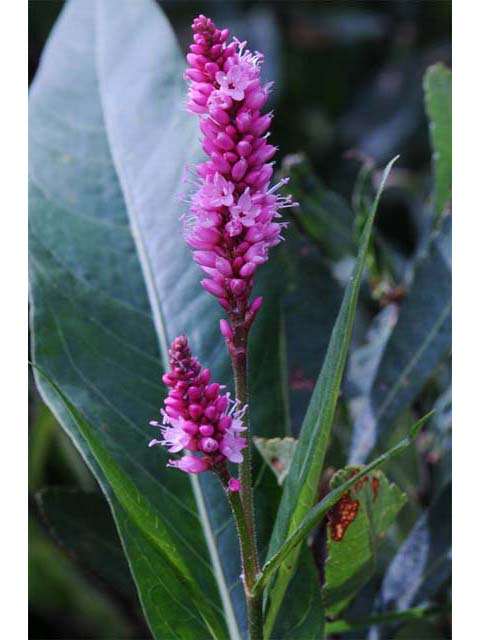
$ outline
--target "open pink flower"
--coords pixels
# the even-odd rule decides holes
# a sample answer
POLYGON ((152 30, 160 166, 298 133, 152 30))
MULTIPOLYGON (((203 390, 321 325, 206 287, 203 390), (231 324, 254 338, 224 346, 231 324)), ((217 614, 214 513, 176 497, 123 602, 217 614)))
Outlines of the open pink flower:
POLYGON ((254 225, 257 217, 262 209, 261 204, 254 204, 251 196, 250 195, 250 187, 247 187, 243 193, 239 198, 236 204, 230 206, 230 211, 233 220, 241 222, 244 227, 250 227, 254 225))
POLYGON ((238 464, 243 462, 243 456, 241 452, 246 446, 246 439, 238 436, 236 432, 232 430, 228 430, 223 437, 220 444, 220 452, 230 461, 238 464))
POLYGON ((231 97, 233 100, 238 101, 243 100, 245 95, 245 90, 251 81, 251 74, 247 65, 236 64, 229 69, 226 73, 222 71, 217 72, 215 78, 219 85, 222 93, 231 97))
POLYGON ((187 473, 194 474, 202 473, 211 470, 211 462, 208 458, 204 457, 199 457, 190 455, 186 455, 178 460, 169 460, 169 461, 167 466, 177 468, 187 473))

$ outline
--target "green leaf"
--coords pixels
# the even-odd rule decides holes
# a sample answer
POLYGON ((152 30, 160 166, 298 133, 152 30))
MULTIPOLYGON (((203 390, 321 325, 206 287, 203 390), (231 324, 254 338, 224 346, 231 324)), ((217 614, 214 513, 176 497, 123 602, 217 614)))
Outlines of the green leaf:
MULTIPOLYGON (((254 592, 264 588, 289 556, 294 555, 290 553, 299 546, 314 529, 331 508, 339 501, 341 497, 357 483, 358 479, 352 475, 339 486, 333 489, 309 511, 295 530, 286 540, 275 554, 266 562, 258 579, 254 586, 254 592)), ((435 412, 431 411, 422 418, 412 427, 408 436, 389 450, 378 457, 372 462, 363 468, 363 474, 367 474, 398 455, 410 446, 421 428, 435 412)))
MULTIPOLYGON (((306 515, 315 502, 329 438, 352 330, 357 300, 374 218, 378 203, 394 159, 389 163, 384 172, 383 179, 363 232, 356 264, 345 293, 341 308, 333 331, 324 363, 316 384, 300 435, 299 441, 285 486, 274 529, 268 555, 269 559, 273 556, 306 515)), ((271 631, 289 582, 292 576, 299 550, 293 552, 291 560, 280 567, 276 578, 267 595, 266 621, 265 628, 267 638, 271 631)))
POLYGON ((29 490, 34 491, 44 484, 45 467, 50 452, 53 439, 55 435, 56 425, 54 417, 45 405, 41 404, 35 412, 35 420, 30 429, 29 438, 29 463, 28 467, 29 479, 29 490))
POLYGON ((182 638, 192 633, 194 627, 217 638, 223 637, 223 632, 217 613, 203 593, 199 583, 195 581, 188 565, 178 551, 174 534, 168 530, 151 504, 122 470, 95 435, 95 431, 47 374, 39 369, 63 404, 70 417, 86 441, 97 462, 105 475, 116 497, 131 520, 155 548, 156 553, 162 557, 163 572, 162 582, 167 578, 168 590, 162 583, 162 591, 170 591, 171 608, 176 600, 177 630, 182 638), (183 612, 186 602, 191 602, 187 617, 183 612), (183 621, 186 625, 183 629, 181 625, 183 621))
POLYGON ((373 381, 370 386, 370 390, 353 409, 354 427, 349 464, 363 463, 376 445, 384 446, 395 419, 415 399, 440 361, 448 355, 451 349, 451 218, 447 217, 443 222, 442 228, 433 234, 428 249, 418 258, 409 294, 401 305, 397 321, 384 346, 380 360, 376 365, 373 381))
POLYGON ((342 288, 333 277, 329 267, 321 253, 311 240, 302 235, 294 225, 290 225, 286 237, 286 241, 280 248, 283 269, 285 274, 285 294, 283 300, 283 306, 288 367, 288 397, 292 428, 291 435, 298 436, 318 373, 318 363, 323 361, 328 347, 328 342, 342 299, 342 288), (322 304, 318 304, 318 300, 322 300, 322 304))
POLYGON ((365 475, 361 467, 348 467, 337 472, 330 481, 330 488, 334 489, 341 485, 345 480, 353 475, 357 476, 357 482, 330 511, 327 529, 327 557, 325 567, 325 581, 324 592, 325 604, 329 615, 335 616, 343 609, 373 574, 376 567, 377 547, 400 510, 406 501, 406 496, 378 470, 365 475))
POLYGON ((279 438, 268 438, 254 437, 253 441, 257 449, 262 457, 276 477, 279 485, 282 485, 288 474, 295 449, 297 444, 297 440, 291 437, 279 438))
POLYGON ((49 620, 57 620, 60 611, 62 620, 68 621, 68 628, 83 638, 97 638, 103 636, 107 628, 112 637, 119 640, 132 638, 135 631, 122 608, 93 582, 87 579, 70 560, 53 542, 32 516, 29 521, 28 562, 29 573, 28 586, 29 611, 33 617, 49 620))
MULTIPOLYGON (((326 628, 328 634, 338 634, 367 629, 375 625, 391 622, 403 622, 408 621, 421 620, 436 613, 436 609, 429 607, 418 607, 399 612, 394 611, 374 616, 351 620, 338 620, 327 623, 326 628)), ((417 639, 417 635, 401 636, 409 640, 413 638, 417 639)))
POLYGON ((424 88, 426 109, 430 125, 430 134, 433 153, 433 161, 435 181, 435 190, 434 194, 435 210, 437 221, 451 201, 452 177, 452 71, 440 63, 427 68, 424 78, 424 88))
POLYGON ((325 630, 325 610, 319 580, 318 569, 312 561, 312 552, 305 547, 301 551, 296 572, 289 585, 285 598, 289 605, 282 608, 276 621, 272 636, 279 640, 304 640, 323 639, 325 630))
POLYGON ((35 496, 41 513, 52 535, 58 542, 87 572, 99 577, 110 589, 128 598, 135 594, 133 582, 110 510, 103 496, 99 493, 67 488, 48 488, 40 491, 35 496))
POLYGON ((376 604, 376 612, 380 613, 394 609, 402 611, 423 603, 434 596, 438 589, 451 576, 451 527, 452 523, 451 500, 451 484, 445 487, 429 509, 422 514, 401 547, 393 558, 386 570, 376 604))
POLYGON ((326 189, 315 173, 309 161, 301 153, 285 157, 283 167, 291 179, 289 187, 294 199, 300 203, 299 207, 292 209, 291 215, 298 227, 314 241, 329 258, 336 260, 344 256, 355 252, 354 223, 354 215, 350 207, 339 194, 326 189))

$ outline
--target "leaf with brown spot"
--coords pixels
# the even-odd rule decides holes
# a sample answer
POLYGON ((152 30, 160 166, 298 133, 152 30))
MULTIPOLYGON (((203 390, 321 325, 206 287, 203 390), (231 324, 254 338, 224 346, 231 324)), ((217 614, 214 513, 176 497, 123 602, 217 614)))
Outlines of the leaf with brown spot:
POLYGON ((327 519, 327 558, 325 568, 325 579, 324 596, 328 613, 333 616, 342 610, 372 575, 376 565, 376 557, 378 545, 406 501, 406 497, 397 486, 389 482, 383 472, 376 470, 362 477, 362 467, 356 466, 340 470, 332 478, 329 488, 334 489, 354 475, 358 475, 359 479, 349 491, 345 493, 329 512, 327 519))

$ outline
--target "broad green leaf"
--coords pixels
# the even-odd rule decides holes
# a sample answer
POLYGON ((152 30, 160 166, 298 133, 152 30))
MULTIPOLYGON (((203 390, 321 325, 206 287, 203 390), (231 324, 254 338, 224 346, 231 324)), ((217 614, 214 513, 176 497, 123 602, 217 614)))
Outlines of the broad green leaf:
POLYGON ((29 438, 29 462, 28 466, 29 478, 29 490, 34 491, 44 484, 44 476, 46 464, 57 427, 53 416, 44 404, 37 409, 35 417, 35 421, 30 429, 29 438))
POLYGON ((390 483, 382 472, 377 470, 365 475, 361 467, 348 467, 337 472, 330 481, 330 488, 334 489, 341 485, 345 480, 353 475, 357 477, 357 482, 329 512, 327 528, 327 555, 325 567, 325 578, 324 595, 326 608, 330 615, 335 616, 342 610, 374 573, 376 566, 377 547, 407 499, 395 484, 390 483))
POLYGON ((36 500, 42 515, 51 535, 85 571, 98 577, 112 590, 128 598, 135 597, 134 585, 110 510, 103 496, 97 492, 88 492, 76 489, 54 487, 43 489, 36 494, 36 500))
POLYGON ((451 485, 447 485, 429 509, 420 517, 402 546, 392 560, 384 576, 375 609, 379 613, 393 609, 402 611, 423 603, 434 596, 439 587, 447 580, 451 573, 451 527, 452 523, 451 504, 451 485))
POLYGON ((176 537, 164 524, 152 505, 123 471, 99 440, 91 426, 51 379, 41 371, 56 394, 88 445, 96 461, 105 475, 115 496, 130 519, 154 548, 157 555, 162 558, 162 584, 159 590, 170 592, 171 608, 176 610, 176 632, 182 638, 192 634, 194 626, 199 632, 211 634, 214 638, 223 637, 223 630, 216 611, 202 592, 200 584, 196 582, 187 563, 177 550, 176 537), (168 589, 163 581, 167 578, 168 589), (192 604, 188 607, 184 605, 188 602, 192 604), (189 614, 181 613, 186 610, 189 614))
POLYGON ((291 437, 279 438, 268 438, 254 437, 254 444, 262 457, 276 477, 279 485, 282 485, 288 474, 295 449, 297 444, 297 440, 291 437))
POLYGON ((349 357, 343 386, 354 416, 359 410, 359 406, 370 392, 375 379, 376 373, 382 357, 385 347, 398 318, 398 306, 394 304, 389 304, 374 317, 367 330, 364 343, 352 351, 349 357))
POLYGON ((376 367, 374 379, 370 386, 370 391, 361 401, 354 413, 354 429, 349 463, 354 464, 363 463, 376 445, 385 441, 396 417, 412 402, 421 390, 439 362, 450 353, 451 343, 451 218, 445 218, 441 229, 433 234, 428 248, 418 259, 409 293, 401 305, 397 322, 383 349, 382 357, 376 367))
POLYGON ((435 185, 434 196, 435 210, 437 221, 445 209, 451 202, 452 176, 452 72, 444 65, 439 63, 428 68, 424 77, 424 88, 426 109, 429 120, 431 142, 433 151, 433 161, 435 185))
MULTIPOLYGON (((412 621, 410 622, 421 620, 435 613, 435 609, 431 607, 426 607, 422 606, 413 608, 400 612, 393 611, 375 616, 365 617, 359 619, 345 620, 337 620, 327 623, 326 628, 328 634, 339 634, 351 632, 355 632, 361 630, 366 630, 375 625, 386 623, 412 621)), ((401 635, 394 638, 401 637, 410 640, 414 637, 417 639, 416 635, 407 636, 401 635)))
POLYGON ((325 612, 320 585, 318 569, 312 561, 312 552, 304 546, 300 554, 297 570, 288 587, 285 600, 288 605, 282 608, 276 621, 272 637, 279 640, 315 640, 324 638, 325 628, 325 612))
MULTIPOLYGON (((334 327, 324 363, 313 392, 312 397, 302 428, 292 464, 285 485, 269 549, 269 558, 276 553, 283 543, 303 519, 315 502, 329 438, 352 330, 357 300, 374 218, 379 199, 394 160, 385 169, 381 185, 363 232, 356 264, 345 293, 338 317, 334 327)), ((267 638, 271 632, 282 601, 295 567, 299 549, 295 549, 287 562, 281 566, 275 579, 267 594, 265 631, 267 638)))
POLYGON ((433 482, 437 493, 441 492, 445 485, 451 483, 452 473, 452 387, 450 382, 450 386, 440 395, 435 403, 436 414, 429 432, 429 437, 428 448, 435 463, 433 469, 433 482))
POLYGON ((285 294, 283 298, 283 307, 288 369, 288 398, 292 429, 291 435, 298 436, 318 373, 318 364, 325 356, 328 346, 328 342, 342 298, 342 289, 335 280, 322 254, 312 241, 302 235, 292 223, 286 233, 286 241, 280 248, 282 263, 285 275, 285 294))
POLYGON ((62 620, 68 620, 68 628, 85 638, 104 637, 105 629, 109 630, 111 637, 117 640, 131 639, 135 632, 121 607, 105 593, 83 575, 64 553, 58 548, 34 519, 30 518, 29 522, 28 567, 28 590, 29 612, 33 618, 40 617, 44 619, 56 620, 61 610, 62 620))

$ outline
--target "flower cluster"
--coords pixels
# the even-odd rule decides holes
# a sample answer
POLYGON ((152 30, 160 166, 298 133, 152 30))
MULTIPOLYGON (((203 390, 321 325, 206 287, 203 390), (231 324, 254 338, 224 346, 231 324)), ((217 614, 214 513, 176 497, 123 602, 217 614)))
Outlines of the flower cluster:
MULTIPOLYGON (((192 356, 187 339, 182 335, 173 341, 169 352, 171 369, 163 377, 163 381, 170 389, 168 396, 165 400, 165 408, 162 412, 163 424, 151 420, 150 424, 161 429, 163 440, 152 439, 149 446, 160 445, 167 447, 169 452, 176 453, 186 449, 189 453, 176 460, 170 460, 168 466, 176 467, 183 471, 194 474, 212 470, 224 469, 227 460, 237 464, 243 461, 242 450, 246 445, 246 439, 239 434, 247 429, 241 424, 246 407, 239 410, 238 403, 232 401, 228 395, 220 393, 224 387, 215 382, 210 382, 210 371, 206 368, 202 370, 198 360, 192 356)), ((239 490, 238 480, 231 478, 229 484, 230 490, 239 490)))
MULTIPOLYGON (((253 286, 255 272, 259 265, 267 261, 269 249, 281 242, 281 232, 286 223, 278 221, 280 209, 295 205, 289 196, 280 196, 276 191, 289 180, 285 179, 270 187, 273 170, 272 159, 277 149, 268 142, 268 131, 272 118, 272 113, 261 114, 261 110, 267 100, 271 83, 262 86, 259 76, 263 55, 245 50, 246 43, 235 39, 227 45, 228 30, 219 30, 211 20, 201 15, 193 21, 194 41, 186 58, 190 66, 186 72, 189 88, 188 110, 201 117, 200 128, 204 136, 202 146, 209 159, 197 166, 197 190, 191 197, 190 214, 185 223, 185 239, 194 251, 194 258, 208 277, 202 281, 202 286, 219 300, 232 321, 240 321, 249 327, 262 302, 261 298, 255 299, 249 306, 248 302, 253 286)), ((229 322, 224 321, 222 331, 226 337, 232 337, 229 322)))

